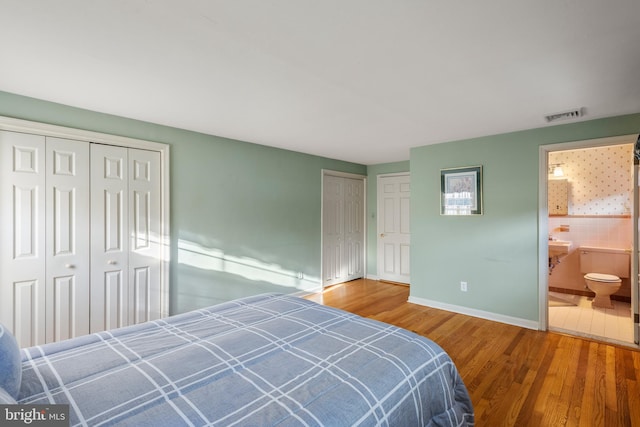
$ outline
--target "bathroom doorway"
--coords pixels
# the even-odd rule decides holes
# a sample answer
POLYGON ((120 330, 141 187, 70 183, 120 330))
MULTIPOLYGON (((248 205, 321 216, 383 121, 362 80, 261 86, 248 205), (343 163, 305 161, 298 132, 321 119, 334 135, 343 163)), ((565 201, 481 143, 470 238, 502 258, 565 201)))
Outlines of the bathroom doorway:
POLYGON ((628 136, 550 145, 541 148, 541 206, 547 206, 540 212, 541 248, 541 274, 541 317, 546 329, 632 346, 637 345, 638 331, 633 318, 638 309, 638 288, 632 254, 635 245, 633 220, 637 205, 634 194, 634 170, 633 153, 636 136, 628 136), (627 265, 620 274, 621 282, 619 290, 611 296, 611 307, 592 307, 593 293, 585 284, 581 254, 590 249, 621 253, 620 257, 627 260, 627 265))

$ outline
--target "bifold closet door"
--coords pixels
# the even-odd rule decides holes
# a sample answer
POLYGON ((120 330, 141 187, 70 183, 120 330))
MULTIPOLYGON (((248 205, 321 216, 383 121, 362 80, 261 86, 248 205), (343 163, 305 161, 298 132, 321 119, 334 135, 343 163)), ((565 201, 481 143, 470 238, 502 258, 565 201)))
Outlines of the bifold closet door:
POLYGON ((88 168, 89 154, 88 144, 75 141, 0 130, 0 223, 2 235, 0 242, 0 321, 12 330, 21 346, 32 346, 85 334, 89 331, 89 222, 88 168))
POLYGON ((0 309, 0 321, 13 332, 21 347, 29 346, 46 342, 46 316, 45 195, 45 138, 42 136, 0 131, 0 221, 2 228, 2 238, 0 238, 0 284, 1 288, 0 309))
POLYGON ((128 149, 129 184, 129 282, 132 288, 129 323, 140 323, 146 321, 161 318, 161 259, 162 251, 160 239, 161 233, 161 202, 160 169, 161 161, 159 152, 136 149, 128 149))
POLYGON ((323 286, 326 286, 359 278, 364 276, 364 180, 329 175, 325 175, 323 179, 323 286))
POLYGON ((327 286, 345 281, 346 273, 346 268, 344 260, 345 255, 344 224, 344 214, 345 210, 344 195, 344 178, 330 175, 325 175, 323 179, 323 221, 322 225, 323 237, 323 286, 327 286))
POLYGON ((346 281, 352 280, 357 278, 364 277, 364 189, 364 181, 360 179, 356 179, 344 178, 344 234, 346 265, 346 281))
POLYGON ((156 152, 98 144, 92 144, 91 149, 91 225, 92 234, 91 261, 91 331, 95 332, 155 319, 160 316, 160 271, 161 249, 159 244, 160 224, 160 154, 156 152))
POLYGON ((47 191, 46 200, 46 234, 47 316, 47 341, 58 341, 89 333, 90 263, 90 204, 89 143, 46 137, 47 162, 46 187, 47 191))

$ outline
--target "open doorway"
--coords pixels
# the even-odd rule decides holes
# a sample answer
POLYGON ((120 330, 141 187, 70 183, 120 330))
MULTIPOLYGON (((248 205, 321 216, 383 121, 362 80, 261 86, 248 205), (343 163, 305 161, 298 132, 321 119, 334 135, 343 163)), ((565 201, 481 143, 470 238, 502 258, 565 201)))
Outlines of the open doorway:
POLYGON ((548 261, 545 274, 541 291, 541 310, 548 329, 596 339, 630 345, 637 341, 637 331, 633 316, 637 311, 637 280, 633 280, 634 216, 634 178, 633 153, 635 137, 629 136, 559 144, 544 147, 544 178, 541 170, 541 192, 544 187, 546 209, 541 209, 540 228, 547 243, 540 262, 548 261), (589 273, 606 274, 608 279, 619 278, 619 286, 608 299, 609 304, 594 303, 594 286, 588 287, 584 276, 589 273), (591 259, 596 259, 599 271, 588 271, 591 259), (614 269, 609 258, 622 262, 622 266, 614 269))

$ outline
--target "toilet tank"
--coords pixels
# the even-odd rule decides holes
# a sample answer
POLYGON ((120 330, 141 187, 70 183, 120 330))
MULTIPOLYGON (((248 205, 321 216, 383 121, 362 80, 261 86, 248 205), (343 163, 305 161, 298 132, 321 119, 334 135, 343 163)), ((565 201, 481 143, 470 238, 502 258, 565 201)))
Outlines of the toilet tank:
POLYGON ((580 256, 580 271, 583 273, 599 273, 615 275, 621 278, 626 278, 630 277, 630 252, 624 249, 616 249, 582 246, 579 248, 580 256))

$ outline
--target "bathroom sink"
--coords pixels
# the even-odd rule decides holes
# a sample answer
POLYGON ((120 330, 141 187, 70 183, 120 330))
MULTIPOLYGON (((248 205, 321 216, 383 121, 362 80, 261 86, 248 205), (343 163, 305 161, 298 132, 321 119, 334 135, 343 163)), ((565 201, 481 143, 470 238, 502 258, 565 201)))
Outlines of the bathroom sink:
POLYGON ((572 243, 569 241, 555 240, 551 240, 547 242, 549 246, 548 253, 549 257, 562 256, 568 254, 571 248, 572 243))

